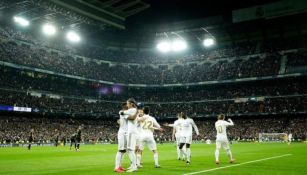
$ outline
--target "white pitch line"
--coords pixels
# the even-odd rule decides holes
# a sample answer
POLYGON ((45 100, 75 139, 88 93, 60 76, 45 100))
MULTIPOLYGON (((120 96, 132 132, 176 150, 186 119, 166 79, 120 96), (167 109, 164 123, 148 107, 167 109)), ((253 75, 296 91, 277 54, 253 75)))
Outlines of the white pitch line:
POLYGON ((214 171, 222 169, 226 169, 227 168, 239 166, 247 164, 256 163, 254 162, 259 162, 267 160, 280 158, 283 157, 290 156, 293 154, 286 154, 278 156, 277 156, 266 158, 250 161, 242 163, 230 165, 228 166, 220 167, 206 170, 195 172, 183 174, 184 175, 191 175, 203 173, 214 171))

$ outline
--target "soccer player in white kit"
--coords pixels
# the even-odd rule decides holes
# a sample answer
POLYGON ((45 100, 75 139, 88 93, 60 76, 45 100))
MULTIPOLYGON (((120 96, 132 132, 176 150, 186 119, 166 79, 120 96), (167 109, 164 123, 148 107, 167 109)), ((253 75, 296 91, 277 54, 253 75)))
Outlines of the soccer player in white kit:
POLYGON ((220 114, 219 116, 218 114, 218 120, 215 124, 215 127, 217 132, 216 141, 216 145, 215 158, 216 164, 220 164, 219 157, 219 152, 221 147, 223 147, 225 149, 230 160, 230 163, 232 163, 235 161, 233 157, 229 146, 229 142, 227 136, 226 128, 229 126, 233 126, 234 124, 232 120, 230 119, 228 119, 228 123, 226 120, 225 122, 225 116, 224 114, 220 114))
MULTIPOLYGON (((140 148, 141 140, 142 127, 140 121, 139 121, 143 116, 144 114, 143 109, 138 109, 138 115, 136 119, 137 121, 137 130, 136 145, 135 154, 136 152, 137 165, 138 169, 140 167, 142 167, 141 163, 140 159, 141 161, 142 151, 138 148, 140 148)), ((138 106, 138 108, 140 107, 142 106, 138 106)))
POLYGON ((288 145, 290 145, 292 141, 292 133, 289 133, 288 138, 288 145))
POLYGON ((178 119, 177 122, 174 123, 174 127, 181 127, 178 134, 180 143, 179 148, 182 154, 185 155, 186 159, 186 163, 189 165, 191 161, 191 151, 190 147, 192 143, 192 128, 194 128, 195 133, 196 131, 197 136, 199 135, 199 131, 195 123, 192 118, 187 118, 187 115, 183 112, 181 112, 181 118, 178 119), (182 149, 184 145, 186 146, 186 150, 184 150, 182 149))
MULTIPOLYGON (((149 111, 150 111, 148 106, 145 106, 143 110, 144 112, 144 116, 140 118, 141 130, 142 128, 141 135, 141 141, 140 148, 141 154, 144 149, 144 146, 147 145, 149 149, 153 152, 154 156, 153 154, 155 164, 155 168, 160 168, 160 166, 158 162, 158 154, 157 149, 156 142, 153 135, 154 130, 158 130, 161 131, 163 130, 158 123, 155 118, 149 115, 149 111)), ((141 161, 140 159, 139 161, 141 161)))
MULTIPOLYGON (((177 146, 176 145, 177 151, 177 159, 179 160, 183 159, 181 160, 185 160, 185 158, 183 154, 182 155, 179 148, 180 144, 179 139, 180 139, 179 130, 181 130, 181 126, 176 125, 178 126, 176 127, 174 127, 173 130, 172 139, 174 140, 175 138, 176 142, 177 146)), ((180 113, 177 115, 177 116, 179 120, 180 114, 180 113)), ((182 149, 186 150, 185 145, 182 149)), ((175 123, 177 121, 176 119, 175 123)))
MULTIPOLYGON (((175 128, 174 125, 175 123, 179 122, 178 121, 181 117, 181 113, 178 113, 177 116, 178 119, 174 122, 174 124, 167 124, 163 126, 172 127, 173 127, 172 140, 174 141, 175 139, 176 143, 177 159, 179 160, 183 159, 181 160, 185 160, 185 158, 183 154, 181 154, 181 152, 179 148, 180 144, 179 142, 181 126, 176 124, 176 126, 175 128)), ((182 149, 186 150, 185 145, 182 149)))
POLYGON ((128 126, 127 135, 127 150, 129 158, 131 162, 131 166, 128 168, 127 172, 132 172, 137 171, 136 159, 135 150, 136 144, 137 126, 136 118, 138 114, 138 112, 136 108, 136 102, 133 98, 129 98, 127 101, 127 104, 128 110, 121 112, 121 115, 124 115, 127 120, 127 128, 128 126))
POLYGON ((116 155, 115 162, 115 167, 114 171, 120 173, 125 171, 125 170, 121 165, 122 160, 123 156, 126 151, 127 147, 127 135, 128 127, 127 120, 125 115, 122 115, 120 114, 126 110, 128 110, 127 105, 128 104, 124 103, 122 105, 122 110, 119 112, 120 116, 120 117, 118 121, 119 125, 118 136, 118 151, 116 155))

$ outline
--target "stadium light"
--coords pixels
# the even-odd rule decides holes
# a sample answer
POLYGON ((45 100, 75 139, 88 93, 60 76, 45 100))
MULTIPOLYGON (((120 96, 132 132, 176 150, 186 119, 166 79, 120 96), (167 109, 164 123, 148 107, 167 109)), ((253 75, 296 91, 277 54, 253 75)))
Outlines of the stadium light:
POLYGON ((160 52, 164 52, 165 53, 170 51, 171 47, 171 46, 170 42, 166 41, 163 41, 157 44, 157 48, 160 52))
POLYGON ((44 24, 42 28, 44 33, 44 34, 49 35, 54 35, 56 32, 56 30, 55 26, 49 24, 45 24, 45 26, 44 24))
POLYGON ((29 26, 30 22, 24 18, 16 16, 12 18, 14 19, 14 21, 18 24, 24 27, 29 26))
POLYGON ((205 40, 204 38, 203 44, 205 47, 209 47, 215 44, 215 40, 211 38, 206 38, 205 40))
POLYGON ((79 42, 81 40, 80 36, 76 33, 72 31, 69 31, 66 36, 67 39, 72 42, 79 42))
POLYGON ((181 51, 185 50, 187 47, 187 43, 183 40, 174 40, 172 43, 172 51, 178 52, 181 51))

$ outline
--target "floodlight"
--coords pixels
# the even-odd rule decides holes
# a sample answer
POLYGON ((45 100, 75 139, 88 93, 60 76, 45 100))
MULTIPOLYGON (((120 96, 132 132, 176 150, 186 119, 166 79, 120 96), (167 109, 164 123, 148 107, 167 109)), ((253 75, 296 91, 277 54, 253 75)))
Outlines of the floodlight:
POLYGON ((163 41, 157 44, 157 49, 161 52, 165 52, 163 53, 169 52, 171 48, 171 44, 167 41, 163 41))
POLYGON ((42 27, 44 34, 49 35, 54 35, 56 33, 56 29, 55 26, 54 26, 50 24, 46 24, 42 27))
POLYGON ((14 19, 14 21, 20 25, 25 27, 29 25, 31 23, 29 21, 24 18, 16 16, 12 18, 14 19))
POLYGON ((215 44, 215 40, 211 38, 206 38, 205 40, 204 38, 203 44, 205 47, 209 47, 215 44))
POLYGON ((183 40, 174 40, 172 43, 172 50, 176 52, 185 50, 187 47, 187 43, 183 40))
POLYGON ((66 36, 67 39, 72 42, 79 42, 81 39, 79 35, 73 31, 69 31, 66 36))

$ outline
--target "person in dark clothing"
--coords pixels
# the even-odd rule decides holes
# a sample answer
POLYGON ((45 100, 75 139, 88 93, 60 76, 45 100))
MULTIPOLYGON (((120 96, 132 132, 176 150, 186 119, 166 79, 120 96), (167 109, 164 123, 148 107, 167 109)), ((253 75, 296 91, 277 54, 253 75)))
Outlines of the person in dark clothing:
POLYGON ((33 141, 34 141, 34 129, 31 129, 29 136, 29 141, 28 139, 29 143, 28 146, 28 150, 31 150, 31 146, 33 141))
POLYGON ((80 147, 81 137, 81 131, 82 127, 80 126, 77 131, 76 138, 76 151, 79 151, 80 147))
POLYGON ((59 137, 58 133, 55 138, 55 147, 59 146, 58 145, 59 137))
POLYGON ((62 142, 63 140, 63 145, 65 148, 66 144, 66 140, 67 141, 65 137, 63 137, 62 142))
POLYGON ((73 143, 74 145, 76 150, 76 134, 73 134, 70 139, 70 150, 71 150, 73 143))

